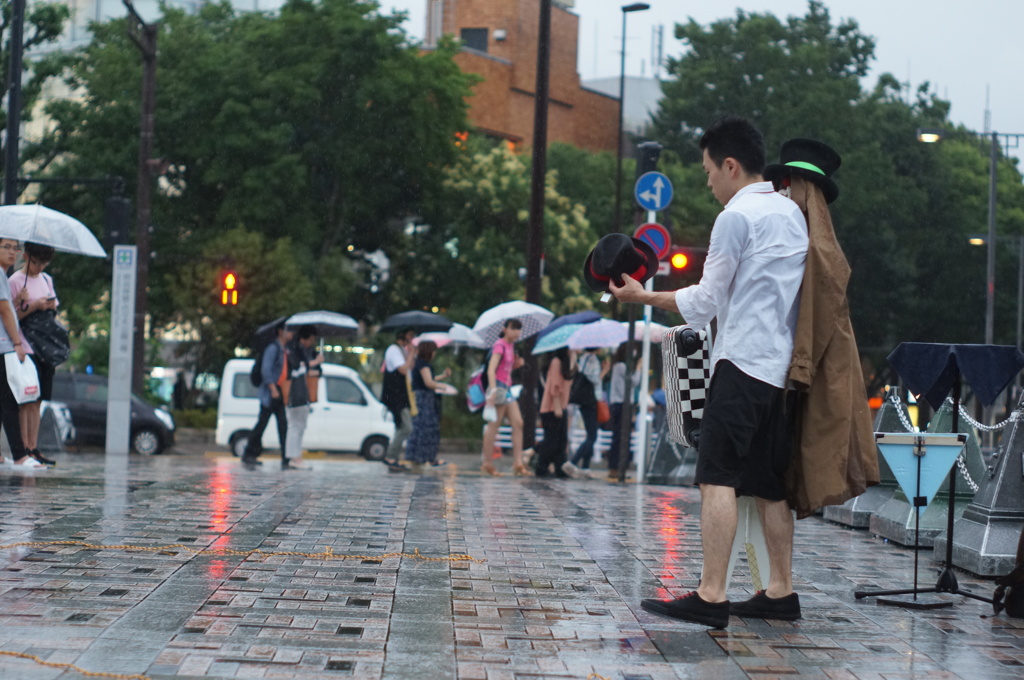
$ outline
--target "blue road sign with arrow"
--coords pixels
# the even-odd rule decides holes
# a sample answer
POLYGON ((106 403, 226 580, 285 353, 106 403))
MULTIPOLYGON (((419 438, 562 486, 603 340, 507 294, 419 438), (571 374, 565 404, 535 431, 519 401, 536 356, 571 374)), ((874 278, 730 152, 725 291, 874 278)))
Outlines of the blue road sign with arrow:
POLYGON ((637 180, 635 187, 635 196, 637 201, 645 210, 658 211, 665 209, 673 199, 673 188, 671 182, 664 174, 657 172, 647 172, 637 180))

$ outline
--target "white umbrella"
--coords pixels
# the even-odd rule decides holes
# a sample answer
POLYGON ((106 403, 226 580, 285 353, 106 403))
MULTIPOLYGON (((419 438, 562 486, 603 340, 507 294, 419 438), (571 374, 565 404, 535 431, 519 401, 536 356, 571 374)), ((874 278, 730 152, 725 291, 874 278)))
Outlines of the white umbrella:
POLYGON ((96 257, 106 257, 106 253, 94 234, 82 223, 73 217, 37 204, 32 205, 18 205, 0 206, 0 237, 35 243, 52 247, 58 251, 96 257))
POLYGON ((357 321, 348 315, 322 310, 304 312, 293 315, 286 320, 286 326, 314 325, 318 336, 328 336, 353 333, 359 331, 359 325, 357 321))
POLYGON ((521 339, 525 339, 537 333, 549 324, 554 317, 553 313, 540 306, 522 301, 513 301, 500 304, 482 313, 474 325, 472 329, 483 341, 484 345, 488 347, 496 342, 507 320, 515 318, 520 320, 523 325, 521 339))
MULTIPOLYGON (((651 330, 650 337, 652 343, 660 343, 664 337, 664 333, 670 328, 661 324, 654 322, 650 322, 651 330)), ((644 332, 644 321, 638 320, 635 325, 634 339, 637 341, 642 341, 644 332)), ((627 339, 628 337, 628 322, 622 322, 623 327, 627 330, 627 339)))
POLYGON ((423 333, 413 339, 413 344, 417 345, 422 341, 432 341, 440 348, 449 344, 460 345, 467 345, 475 347, 483 347, 483 340, 477 335, 467 326, 455 322, 447 332, 439 332, 435 331, 423 333))
POLYGON ((569 349, 607 348, 616 347, 626 341, 628 337, 628 330, 619 322, 608 319, 604 319, 584 325, 573 333, 568 340, 569 349))

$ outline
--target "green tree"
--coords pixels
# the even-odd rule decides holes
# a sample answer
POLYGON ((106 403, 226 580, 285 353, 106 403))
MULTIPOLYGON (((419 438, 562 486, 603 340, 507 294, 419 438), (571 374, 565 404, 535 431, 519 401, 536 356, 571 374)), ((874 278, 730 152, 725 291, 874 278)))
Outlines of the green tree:
MULTIPOLYGON (((987 152, 966 134, 936 147, 916 142, 916 127, 948 127, 949 104, 930 94, 926 83, 911 96, 892 75, 883 74, 874 88, 867 91, 860 85, 874 57, 874 41, 851 20, 834 23, 822 1, 810 0, 806 14, 783 21, 770 14, 738 13, 705 27, 692 20, 676 26, 676 35, 692 48, 668 64, 675 79, 667 81, 655 122, 656 137, 679 155, 686 170, 679 173, 671 216, 681 210, 697 232, 710 226, 706 192, 697 192, 697 181, 703 184, 697 144, 703 128, 719 116, 728 113, 749 117, 764 133, 771 163, 784 139, 811 136, 832 145, 844 158, 836 178, 842 193, 831 209, 837 235, 853 268, 848 294, 859 343, 884 365, 884 357, 900 340, 980 341, 984 307, 983 254, 966 246, 967 234, 983 231, 987 152)), ((1006 160, 1000 167, 1000 234, 1024 232, 1020 173, 1006 160)), ((1008 341, 1013 315, 1001 313, 996 337, 1008 341)), ((1003 266, 1009 275, 1011 249, 1002 248, 1003 266)))
MULTIPOLYGON (((383 15, 376 3, 353 0, 291 0, 277 14, 235 13, 227 3, 203 5, 195 15, 165 6, 160 20, 155 153, 167 163, 153 202, 153 259, 149 300, 155 328, 177 321, 209 303, 200 287, 188 286, 196 299, 184 299, 172 288, 181 278, 183 262, 202 267, 232 252, 221 250, 220 235, 238 229, 273 241, 290 238, 292 258, 317 292, 317 306, 362 315, 369 299, 352 286, 353 276, 343 264, 349 246, 372 248, 392 243, 391 220, 418 211, 423 199, 440 188, 446 164, 455 158, 454 133, 466 128, 464 97, 473 81, 453 64, 454 42, 423 53, 402 31, 403 14, 383 15)), ((93 25, 94 39, 85 49, 64 59, 68 81, 83 94, 82 99, 54 102, 48 110, 55 123, 49 141, 63 153, 52 174, 81 177, 116 175, 127 179, 127 195, 134 195, 139 117, 140 57, 121 20, 93 25)), ((62 275, 84 283, 67 295, 84 308, 98 298, 108 279, 101 263, 80 260, 61 262, 62 275)), ((47 190, 48 203, 99 225, 103 195, 82 191, 82 187, 57 187, 47 190)), ((296 309, 299 299, 286 287, 269 287, 263 294, 277 297, 267 306, 296 309)))
MULTIPOLYGON (((23 53, 28 53, 58 40, 70 15, 69 7, 62 3, 34 3, 26 11, 23 42, 23 53)), ((22 77, 21 100, 21 122, 31 121, 43 87, 47 80, 60 72, 61 65, 59 60, 43 57, 38 59, 27 58, 24 63, 25 70, 22 77)), ((10 36, 13 8, 11 0, 0 0, 0 70, 0 95, 2 99, 0 106, 0 130, 6 131, 8 95, 10 90, 10 71, 9 67, 11 54, 10 36)), ((29 140, 19 142, 19 154, 22 164, 30 166, 34 170, 45 168, 55 157, 47 148, 29 140)), ((6 149, 6 134, 3 148, 6 149)))
MULTIPOLYGON (((470 148, 448 169, 443 192, 431 207, 428 232, 407 236, 392 266, 395 277, 391 306, 382 313, 408 308, 443 308, 454 320, 472 325, 479 313, 495 304, 524 297, 524 285, 518 270, 526 265, 524 253, 529 219, 530 180, 529 157, 512 152, 504 143, 491 147, 479 140, 471 140, 470 148)), ((558 314, 591 307, 596 299, 585 287, 580 274, 583 261, 598 237, 585 214, 585 209, 559 192, 556 172, 549 171, 546 184, 544 229, 545 275, 542 281, 542 304, 558 314)))

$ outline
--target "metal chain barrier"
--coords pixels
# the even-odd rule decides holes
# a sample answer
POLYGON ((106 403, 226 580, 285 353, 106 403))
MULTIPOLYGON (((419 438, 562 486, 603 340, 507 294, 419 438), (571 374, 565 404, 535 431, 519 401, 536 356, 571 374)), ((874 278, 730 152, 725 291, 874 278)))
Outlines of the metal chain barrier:
POLYGON ((979 486, 972 478, 966 466, 964 456, 962 453, 956 460, 957 467, 962 477, 971 489, 975 493, 979 490, 979 486))
MULTIPOLYGON (((1001 423, 989 426, 976 421, 968 415, 962 404, 959 407, 959 414, 964 420, 977 429, 988 432, 998 431, 1004 428, 1015 419, 1011 416, 1001 423)), ((951 404, 951 399, 947 398, 947 399, 951 404)))

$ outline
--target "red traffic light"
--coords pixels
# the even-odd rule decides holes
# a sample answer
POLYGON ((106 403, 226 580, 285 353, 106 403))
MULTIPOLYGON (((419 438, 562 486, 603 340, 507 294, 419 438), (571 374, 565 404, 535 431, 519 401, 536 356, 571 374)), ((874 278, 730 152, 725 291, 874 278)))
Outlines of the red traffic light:
POLYGON ((232 272, 227 272, 223 277, 223 283, 221 293, 221 304, 226 306, 231 305, 238 305, 237 276, 232 272))
POLYGON ((668 256, 668 261, 671 267, 671 274, 682 277, 688 280, 701 277, 705 258, 706 260, 707 249, 703 247, 689 246, 672 246, 668 256))

